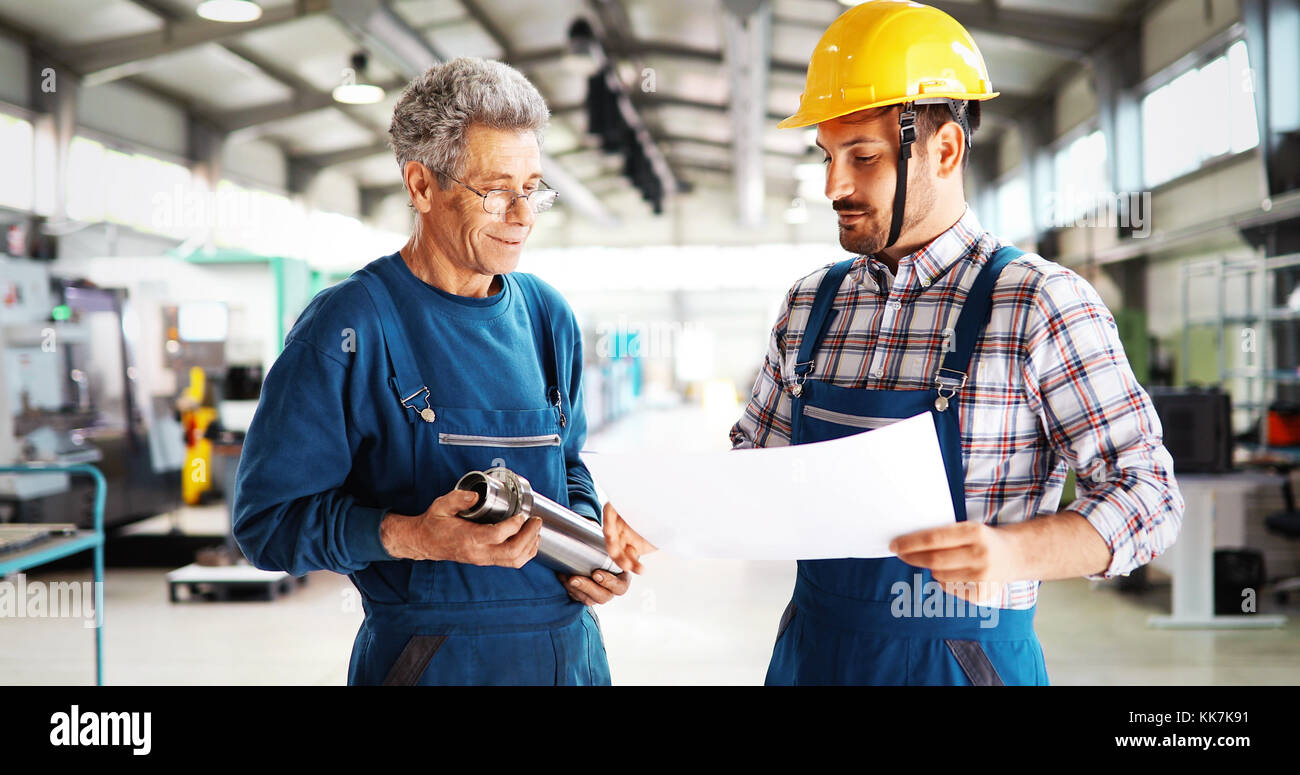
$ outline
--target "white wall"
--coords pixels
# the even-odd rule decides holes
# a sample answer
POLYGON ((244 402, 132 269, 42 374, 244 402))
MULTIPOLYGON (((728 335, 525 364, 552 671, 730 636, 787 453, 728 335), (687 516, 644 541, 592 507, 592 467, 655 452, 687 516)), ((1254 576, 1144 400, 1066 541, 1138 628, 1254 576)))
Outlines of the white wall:
POLYGON ((833 244, 837 238, 836 218, 829 202, 819 195, 805 200, 808 221, 799 225, 787 223, 784 216, 794 197, 769 192, 764 203, 764 224, 753 229, 737 224, 735 196, 729 189, 699 185, 695 190, 704 196, 682 197, 666 202, 663 215, 654 217, 636 191, 622 190, 600 198, 620 221, 616 227, 600 226, 583 217, 558 208, 540 218, 528 245, 535 248, 600 245, 633 247, 647 245, 755 245, 785 243, 833 244))
POLYGON ((360 214, 359 190, 354 180, 345 174, 327 168, 315 177, 304 193, 304 199, 310 207, 330 212, 356 216, 360 214))
POLYGON ((30 85, 28 52, 21 42, 0 33, 0 73, 4 73, 0 80, 0 100, 6 101, 25 107, 30 106, 30 85))
POLYGON ((1146 78, 1173 63, 1239 19, 1238 0, 1169 0, 1150 12, 1143 22, 1142 78, 1146 78))
POLYGON ((224 175, 236 176, 246 180, 262 184, 276 190, 283 190, 287 188, 287 169, 285 156, 282 150, 274 144, 263 140, 254 140, 245 142, 227 142, 224 147, 221 161, 224 175))
POLYGON ((1060 137, 1097 114, 1098 106, 1093 76, 1090 68, 1082 68, 1068 79, 1056 96, 1055 105, 1055 135, 1060 137))
POLYGON ((187 125, 184 111, 173 104, 125 83, 115 81, 103 85, 81 88, 78 93, 78 123, 123 139, 139 143, 146 147, 161 150, 176 156, 184 156, 187 150, 187 125))

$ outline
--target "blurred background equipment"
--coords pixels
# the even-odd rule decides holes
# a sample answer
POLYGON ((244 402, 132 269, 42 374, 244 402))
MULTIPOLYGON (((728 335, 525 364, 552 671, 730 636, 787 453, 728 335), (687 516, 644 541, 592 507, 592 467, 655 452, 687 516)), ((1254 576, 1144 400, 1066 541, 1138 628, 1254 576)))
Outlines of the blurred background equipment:
MULTIPOLYGON (((113 527, 170 510, 177 505, 180 460, 168 459, 160 428, 168 428, 167 421, 157 422, 149 388, 135 364, 140 345, 131 302, 125 292, 52 276, 48 265, 19 259, 0 259, 5 275, 16 290, 0 314, 5 386, 0 423, 0 462, 97 463, 109 483, 104 523, 113 527)), ((60 474, 9 479, 13 489, 0 489, 0 505, 5 521, 75 522, 88 528, 91 518, 89 482, 70 483, 60 474)))
POLYGON ((1176 470, 1180 473, 1224 473, 1233 469, 1233 437, 1231 425, 1231 397, 1216 388, 1204 389, 1180 389, 1152 387, 1148 391, 1162 425, 1165 445, 1176 462, 1176 470))

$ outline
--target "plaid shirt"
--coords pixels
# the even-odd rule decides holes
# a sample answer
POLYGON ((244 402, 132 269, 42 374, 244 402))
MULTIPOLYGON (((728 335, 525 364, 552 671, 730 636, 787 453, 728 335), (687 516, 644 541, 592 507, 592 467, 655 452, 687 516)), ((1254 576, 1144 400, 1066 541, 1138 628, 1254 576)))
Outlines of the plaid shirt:
MULTIPOLYGON (((997 526, 1057 512, 1068 467, 1077 472, 1078 498, 1067 508, 1087 518, 1109 545, 1113 558, 1099 579, 1127 573, 1168 549, 1179 532, 1184 506, 1157 414, 1126 360, 1113 318, 1092 286, 1072 270, 1029 253, 1004 267, 993 292, 990 320, 977 341, 966 386, 957 394, 968 518, 997 526)), ((881 390, 928 390, 944 353, 945 330, 955 326, 961 304, 980 269, 1002 243, 983 229, 969 208, 960 220, 921 250, 900 259, 896 277, 875 257, 858 256, 837 294, 833 308, 840 310, 815 352, 815 376, 839 387, 881 390)), ((815 295, 828 266, 800 279, 788 293, 772 332, 768 353, 744 414, 730 431, 734 448, 784 446, 790 443, 793 369, 815 295)), ((1038 580, 1006 583, 997 606, 1025 609, 1036 604, 1038 580)))

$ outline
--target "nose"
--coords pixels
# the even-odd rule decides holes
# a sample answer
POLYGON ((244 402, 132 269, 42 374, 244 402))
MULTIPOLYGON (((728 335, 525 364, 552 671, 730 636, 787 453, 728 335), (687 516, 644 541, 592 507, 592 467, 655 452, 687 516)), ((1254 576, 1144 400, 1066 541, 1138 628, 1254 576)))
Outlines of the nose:
POLYGON ((512 202, 505 214, 507 221, 526 226, 530 226, 534 224, 536 216, 527 198, 523 196, 518 196, 512 200, 512 202))
POLYGON ((832 159, 827 166, 825 187, 824 192, 827 198, 833 202, 847 197, 854 192, 854 187, 852 176, 832 159))

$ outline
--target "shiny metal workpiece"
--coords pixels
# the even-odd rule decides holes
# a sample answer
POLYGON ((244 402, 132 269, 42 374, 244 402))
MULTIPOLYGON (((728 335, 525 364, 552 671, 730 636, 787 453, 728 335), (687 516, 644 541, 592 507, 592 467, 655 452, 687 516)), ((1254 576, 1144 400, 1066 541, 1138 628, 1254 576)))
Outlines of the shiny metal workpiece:
POLYGON ((542 518, 541 543, 537 557, 546 566, 563 573, 589 576, 598 569, 617 574, 623 572, 606 553, 604 535, 600 525, 533 491, 527 479, 507 468, 498 467, 482 471, 471 471, 460 479, 455 488, 476 493, 478 498, 474 505, 460 513, 461 517, 477 522, 494 524, 518 514, 528 517, 537 516, 542 518))

